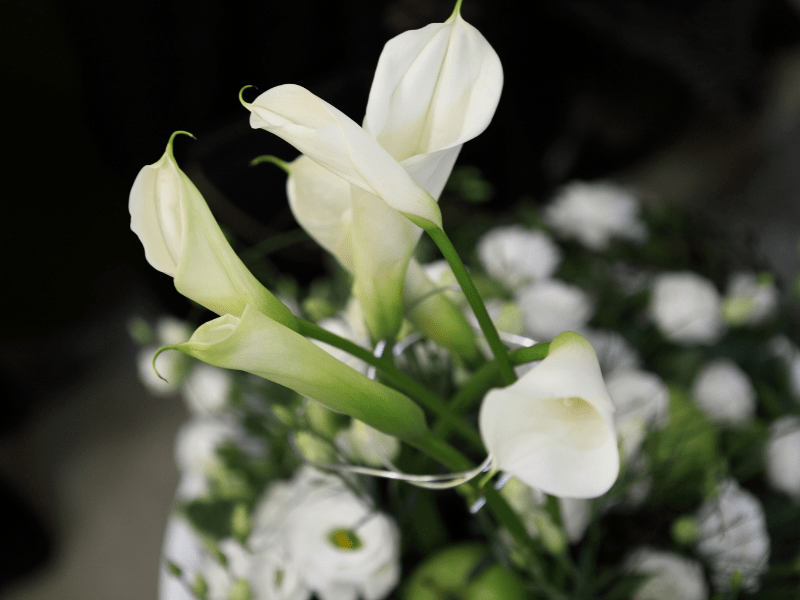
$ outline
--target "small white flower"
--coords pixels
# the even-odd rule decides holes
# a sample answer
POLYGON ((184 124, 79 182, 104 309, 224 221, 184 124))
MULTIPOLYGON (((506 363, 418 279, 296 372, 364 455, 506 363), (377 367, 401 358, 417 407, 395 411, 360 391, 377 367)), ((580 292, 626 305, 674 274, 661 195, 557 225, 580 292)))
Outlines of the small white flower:
POLYGON ((617 185, 606 182, 589 183, 585 182, 574 182, 563 187, 551 203, 544 209, 544 218, 553 229, 564 237, 575 238, 586 247, 595 250, 607 250, 611 238, 618 237, 641 243, 647 240, 648 234, 646 226, 639 217, 639 203, 637 198, 629 191, 617 185))
POLYGON ((304 588, 310 589, 322 600, 381 600, 398 584, 400 574, 399 557, 399 529, 389 517, 372 509, 337 478, 303 467, 291 481, 273 483, 254 512, 250 546, 257 551, 278 547, 286 550, 282 560, 291 568, 304 588))
POLYGON ((766 470, 768 479, 772 487, 789 495, 796 503, 800 503, 800 417, 796 416, 783 417, 772 424, 770 437, 766 450, 766 470))
POLYGON ((301 581, 298 574, 282 549, 278 547, 269 547, 253 554, 250 562, 250 566, 247 576, 255 600, 307 600, 311 597, 312 593, 301 581))
POLYGON ((614 418, 618 436, 621 441, 625 454, 629 460, 636 455, 650 428, 666 426, 669 416, 669 392, 662 380, 655 374, 637 370, 618 370, 606 378, 607 389, 615 406, 614 418))
POLYGON ((353 419, 349 427, 336 435, 335 444, 347 458, 368 465, 378 467, 383 466, 392 461, 400 454, 400 443, 398 439, 383 433, 365 424, 357 419, 353 419))
POLYGON ((742 578, 743 589, 751 593, 757 591, 760 586, 759 577, 767 571, 770 552, 770 544, 763 507, 755 496, 739 487, 735 480, 729 479, 719 484, 718 497, 709 499, 701 506, 696 515, 699 538, 696 547, 697 552, 710 564, 715 588, 723 592, 730 589, 732 577, 738 572, 742 578))
POLYGON ((626 572, 650 576, 637 590, 631 600, 706 600, 708 596, 708 590, 701 565, 697 562, 673 553, 653 549, 645 547, 641 547, 630 554, 623 565, 626 572))
POLYGON ((551 340, 564 331, 581 330, 593 315, 594 309, 590 300, 582 289, 558 280, 547 280, 535 283, 521 290, 517 297, 529 335, 538 341, 551 340))
POLYGON ((510 290, 516 290, 535 281, 549 278, 556 270, 561 260, 561 251, 548 235, 542 231, 530 230, 518 225, 492 229, 479 240, 477 249, 479 258, 487 273, 510 290))
POLYGON ((181 426, 177 434, 174 453, 176 464, 183 475, 179 495, 185 498, 200 496, 207 491, 208 485, 205 476, 221 466, 216 451, 226 442, 234 442, 244 451, 254 455, 264 454, 264 447, 261 441, 246 434, 238 422, 219 418, 203 417, 196 417, 181 426))
MULTIPOLYGON (((191 412, 199 416, 209 416, 221 412, 227 405, 232 387, 232 379, 228 370, 200 363, 196 366, 187 377, 182 386, 183 395, 191 412)), ((164 356, 178 354, 173 352, 161 354, 164 356)))
POLYGON ((745 325, 757 325, 771 318, 777 310, 779 295, 771 277, 760 277, 752 273, 737 273, 731 277, 723 304, 723 313, 726 321, 730 326, 745 325))
POLYGON ((757 399, 756 392, 749 378, 736 363, 727 358, 718 358, 706 363, 697 376, 692 387, 692 394, 699 407, 716 423, 730 424, 742 423, 751 419, 755 411, 757 399))
POLYGON ((697 344, 714 345, 724 333, 725 327, 721 314, 721 302, 719 294, 713 283, 693 272, 661 273, 654 282, 650 310, 653 319, 663 335, 673 342, 686 345, 697 344))
POLYGON ((247 550, 236 541, 230 538, 220 541, 219 548, 227 560, 227 565, 221 564, 215 557, 205 554, 202 563, 201 572, 208 586, 207 600, 229 600, 231 590, 237 579, 246 578, 250 569, 251 558, 247 550))
POLYGON ((580 332, 588 340, 596 352, 602 373, 607 377, 618 370, 622 371, 638 369, 641 363, 640 357, 631 344, 619 333, 613 330, 586 328, 580 332))

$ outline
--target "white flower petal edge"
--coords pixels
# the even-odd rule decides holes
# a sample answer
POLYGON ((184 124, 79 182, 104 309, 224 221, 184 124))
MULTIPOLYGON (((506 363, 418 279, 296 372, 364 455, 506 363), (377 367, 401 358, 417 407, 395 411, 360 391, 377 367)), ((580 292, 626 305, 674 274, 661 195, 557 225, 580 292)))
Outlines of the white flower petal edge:
POLYGON ((572 332, 564 332, 552 340, 548 357, 508 388, 491 390, 484 399, 479 416, 479 426, 485 445, 494 457, 494 466, 513 475, 530 486, 560 497, 588 498, 600 496, 610 489, 619 473, 619 456, 612 415, 614 408, 602 378, 596 356, 590 344, 581 336, 572 332))
POLYGON ((202 196, 192 182, 179 168, 173 156, 172 145, 177 132, 169 140, 166 151, 159 161, 141 169, 134 182, 129 199, 132 229, 142 241, 148 262, 156 269, 174 278, 175 287, 180 293, 220 315, 229 314, 240 316, 247 304, 253 305, 267 316, 294 328, 294 318, 289 310, 256 280, 231 248, 202 196))
POLYGON ((386 44, 379 60, 369 98, 364 127, 434 198, 438 198, 463 143, 475 137, 485 130, 493 116, 500 98, 503 82, 502 66, 496 53, 480 32, 461 18, 457 9, 447 22, 431 24, 418 30, 403 32, 386 44))
POLYGON ((280 137, 326 169, 351 183, 380 198, 395 210, 427 219, 441 227, 441 214, 435 201, 377 141, 345 114, 302 87, 292 84, 286 84, 271 89, 258 96, 252 104, 243 103, 251 112, 250 127, 263 129, 280 137))

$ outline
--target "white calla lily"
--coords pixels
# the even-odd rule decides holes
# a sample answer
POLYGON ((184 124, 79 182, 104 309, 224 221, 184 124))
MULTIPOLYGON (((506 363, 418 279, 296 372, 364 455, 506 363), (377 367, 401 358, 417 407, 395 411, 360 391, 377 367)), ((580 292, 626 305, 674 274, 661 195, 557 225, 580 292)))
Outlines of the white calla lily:
POLYGON ((494 458, 494 466, 513 475, 530 486, 560 497, 587 498, 603 495, 613 484, 619 472, 619 456, 612 414, 614 409, 603 380, 594 350, 582 336, 572 332, 563 332, 552 341, 547 357, 511 386, 490 391, 484 399, 479 413, 479 426, 484 443, 494 458))
POLYGON ((220 315, 229 314, 240 316, 248 304, 256 307, 263 313, 287 326, 294 327, 294 318, 289 310, 252 275, 230 246, 199 191, 176 163, 172 148, 175 137, 180 131, 171 136, 164 154, 156 163, 143 167, 134 181, 129 200, 131 227, 143 244, 148 262, 156 269, 174 278, 175 287, 183 295, 220 315))
POLYGON ((397 391, 365 377, 301 335, 269 318, 248 305, 239 317, 228 314, 201 325, 186 343, 163 347, 159 352, 172 348, 214 366, 244 371, 272 381, 325 404, 329 408, 361 420, 382 432, 404 439, 412 439, 425 436, 428 432, 423 412, 415 402, 397 391))
MULTIPOLYGON (((252 112, 251 125, 272 131, 308 155, 291 163, 287 191, 292 211, 301 226, 355 276, 355 293, 361 302, 373 337, 391 337, 400 326, 403 286, 413 286, 405 300, 413 302, 428 291, 431 285, 417 277, 404 281, 404 274, 422 230, 408 222, 399 212, 422 217, 442 226, 436 203, 463 143, 481 133, 488 126, 499 100, 503 79, 499 58, 481 33, 462 19, 457 9, 448 21, 401 34, 388 42, 379 60, 362 129, 338 111, 301 88, 283 86, 262 94, 249 108, 252 112), (298 100, 290 116, 286 110, 284 95, 298 100), (277 113, 294 120, 283 124, 277 113)), ((452 324, 452 311, 442 305, 441 319, 452 324)), ((432 338, 447 328, 440 325, 429 331, 417 323, 432 338)), ((474 355, 474 343, 467 352, 474 355)))

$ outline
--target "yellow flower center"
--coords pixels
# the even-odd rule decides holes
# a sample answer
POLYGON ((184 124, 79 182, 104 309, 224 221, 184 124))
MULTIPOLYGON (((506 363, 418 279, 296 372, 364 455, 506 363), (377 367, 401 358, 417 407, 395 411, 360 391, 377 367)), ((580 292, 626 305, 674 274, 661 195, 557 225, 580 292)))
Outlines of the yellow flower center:
POLYGON ((338 529, 331 532, 328 537, 332 544, 337 547, 344 550, 354 550, 362 546, 362 542, 354 531, 349 529, 338 529))

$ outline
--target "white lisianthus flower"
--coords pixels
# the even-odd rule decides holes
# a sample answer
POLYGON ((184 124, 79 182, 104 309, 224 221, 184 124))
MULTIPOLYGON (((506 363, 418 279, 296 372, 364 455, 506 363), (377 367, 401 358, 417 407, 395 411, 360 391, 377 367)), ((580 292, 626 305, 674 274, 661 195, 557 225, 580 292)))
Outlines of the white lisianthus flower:
POLYGON ((247 578, 254 596, 253 600, 309 600, 313 592, 304 585, 294 567, 289 560, 284 550, 277 547, 270 547, 254 553, 251 558, 247 578))
POLYGON ((661 428, 667 424, 669 417, 669 392, 663 381, 653 373, 637 370, 618 370, 606 378, 607 389, 616 409, 614 415, 618 436, 621 441, 624 452, 629 461, 637 454, 650 428, 661 428))
MULTIPOLYGON (((183 383, 182 388, 183 395, 190 410, 194 414, 200 416, 208 416, 220 413, 227 405, 233 385, 232 379, 229 371, 201 363, 196 366, 189 374, 183 383)), ((165 353, 163 356, 181 355, 177 353, 165 353)))
POLYGON ((286 551, 282 559, 293 571, 303 586, 311 590, 322 600, 381 600, 398 584, 400 575, 399 554, 399 529, 389 517, 372 509, 337 478, 304 467, 291 482, 278 482, 270 487, 254 513, 251 546, 257 550, 279 547, 286 551))
POLYGON ((779 295, 773 279, 767 273, 762 276, 758 276, 752 273, 737 273, 730 278, 726 295, 723 300, 723 314, 727 323, 732 326, 749 325, 754 326, 762 323, 774 316, 778 306, 779 295))
POLYGON ((589 298, 583 290, 576 286, 570 285, 558 280, 545 280, 533 284, 520 290, 516 297, 522 311, 528 334, 534 339, 542 341, 551 340, 563 331, 581 330, 593 316, 594 308, 589 298))
POLYGON ((195 600, 194 596, 177 577, 169 571, 166 561, 169 561, 181 569, 184 578, 188 581, 194 581, 195 575, 201 572, 203 563, 206 559, 206 553, 203 549, 202 542, 192 525, 178 515, 171 515, 167 523, 162 550, 162 556, 161 567, 159 571, 158 596, 159 600, 195 600))
POLYGON ((729 424, 743 423, 751 419, 756 409, 757 395, 752 383, 747 375, 735 362, 727 358, 717 358, 705 364, 695 379, 692 388, 692 395, 696 403, 711 420, 718 423, 729 424))
POLYGON ((205 553, 202 563, 201 572, 208 586, 207 600, 229 600, 234 586, 238 579, 246 579, 251 567, 251 556, 240 543, 229 538, 219 541, 219 548, 227 561, 226 565, 221 564, 217 558, 205 553))
POLYGON ((641 547, 632 552, 626 559, 624 563, 624 570, 630 573, 649 576, 632 596, 632 600, 707 600, 709 591, 705 581, 702 567, 698 562, 670 552, 641 547))
POLYGON ((617 371, 634 370, 640 368, 641 360, 633 346, 618 332, 612 330, 588 328, 584 328, 580 332, 590 343, 596 352, 602 373, 606 377, 617 371))
POLYGON ((565 237, 576 239, 587 248, 600 251, 607 249, 610 241, 614 236, 640 243, 646 241, 648 234, 646 226, 639 217, 640 206, 637 198, 628 190, 609 182, 574 182, 563 187, 554 199, 544 210, 544 219, 556 232, 565 237))
POLYGON ((604 494, 614 483, 619 471, 619 456, 612 415, 614 408, 605 386, 595 354, 590 344, 575 332, 564 332, 552 341, 547 357, 516 382, 506 388, 491 390, 484 399, 479 412, 479 428, 486 447, 493 454, 493 467, 510 473, 528 485, 560 497, 589 498, 604 494))
POLYGON ((698 344, 713 345, 721 338, 725 331, 725 327, 721 314, 721 302, 719 294, 712 282, 693 272, 676 272, 657 275, 654 283, 649 313, 664 336, 675 343, 686 345, 698 344))
POLYGON ((199 191, 176 163, 172 148, 175 135, 186 132, 176 132, 169 140, 166 151, 159 161, 141 169, 130 192, 129 209, 131 216, 131 228, 138 236, 144 247, 147 260, 154 268, 174 278, 175 287, 183 295, 220 315, 229 314, 240 316, 247 304, 252 305, 268 316, 290 327, 294 326, 294 317, 282 303, 259 283, 233 251, 199 191))
POLYGON ((489 275, 507 288, 513 291, 531 283, 551 277, 561 261, 561 250, 545 232, 534 230, 530 230, 518 225, 499 227, 491 230, 480 239, 477 246, 478 256, 484 268, 489 275))
POLYGON ((239 423, 231 419, 204 417, 196 417, 183 424, 176 435, 174 454, 175 462, 182 475, 181 484, 178 490, 178 495, 184 498, 201 497, 208 489, 207 476, 222 466, 216 452, 225 442, 232 442, 251 455, 260 455, 264 453, 264 446, 261 441, 247 434, 239 423))
POLYGON ((774 422, 771 427, 770 437, 766 449, 766 469, 768 480, 772 487, 789 495, 796 503, 800 504, 800 417, 795 415, 783 417, 774 422))
POLYGON ((158 340, 161 345, 171 345, 181 343, 189 339, 191 335, 192 331, 186 322, 171 316, 163 316, 158 319, 155 325, 155 332, 158 340))
POLYGON ((718 496, 705 501, 696 514, 698 533, 697 552, 711 565, 713 582, 716 589, 722 592, 730 590, 733 576, 741 577, 743 590, 753 593, 760 588, 759 579, 769 568, 770 544, 763 507, 755 496, 739 487, 735 480, 727 479, 718 486, 718 496))
POLYGON ((400 443, 397 438, 384 434, 354 418, 349 427, 338 433, 335 439, 335 445, 347 458, 368 465, 378 467, 386 465, 387 461, 394 461, 400 453, 400 443))

